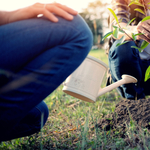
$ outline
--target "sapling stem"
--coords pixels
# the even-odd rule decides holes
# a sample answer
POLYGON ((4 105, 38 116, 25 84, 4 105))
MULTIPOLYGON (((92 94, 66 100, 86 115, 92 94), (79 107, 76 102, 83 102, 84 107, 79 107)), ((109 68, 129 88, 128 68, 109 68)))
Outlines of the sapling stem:
POLYGON ((132 37, 129 36, 131 35, 129 35, 124 31, 120 25, 119 24, 119 28, 128 36, 130 40, 134 41, 132 37))

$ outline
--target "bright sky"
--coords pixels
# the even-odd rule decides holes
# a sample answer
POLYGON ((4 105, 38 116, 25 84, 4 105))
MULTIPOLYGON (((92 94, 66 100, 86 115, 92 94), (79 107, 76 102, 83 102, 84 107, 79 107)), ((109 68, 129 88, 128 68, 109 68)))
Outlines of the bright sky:
MULTIPOLYGON (((84 7, 85 9, 88 5, 88 3, 96 1, 94 0, 0 0, 0 10, 13 10, 24 7, 28 6, 37 2, 44 3, 51 3, 55 1, 68 6, 78 11, 79 12, 81 12, 84 7)), ((105 2, 105 3, 109 3, 112 1, 110 0, 105 0, 105 2)), ((103 2, 104 0, 100 0, 103 2)))

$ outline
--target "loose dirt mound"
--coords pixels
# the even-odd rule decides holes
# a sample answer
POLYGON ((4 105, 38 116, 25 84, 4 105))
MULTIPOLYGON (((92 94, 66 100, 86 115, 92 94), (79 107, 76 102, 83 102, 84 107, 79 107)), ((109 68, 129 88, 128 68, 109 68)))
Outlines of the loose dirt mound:
POLYGON ((121 128, 125 131, 126 126, 129 125, 130 121, 132 120, 136 122, 138 126, 146 128, 150 130, 150 99, 132 100, 126 100, 128 99, 120 101, 116 106, 115 110, 116 111, 112 114, 108 116, 104 119, 100 120, 99 123, 95 126, 97 126, 103 129, 107 130, 115 128, 121 128), (111 118, 113 119, 110 119, 111 118))

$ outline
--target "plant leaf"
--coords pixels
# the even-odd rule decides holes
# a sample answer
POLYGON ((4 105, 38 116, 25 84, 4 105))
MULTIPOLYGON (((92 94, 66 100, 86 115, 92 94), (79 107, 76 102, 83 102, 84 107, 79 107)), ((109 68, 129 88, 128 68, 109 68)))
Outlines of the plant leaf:
POLYGON ((134 10, 139 12, 145 15, 145 14, 141 9, 138 8, 134 9, 134 10))
POLYGON ((140 53, 142 50, 141 48, 135 46, 131 46, 131 48, 134 48, 139 50, 140 53))
POLYGON ((109 32, 103 36, 102 41, 104 40, 112 34, 113 34, 113 31, 109 32))
POLYGON ((125 39, 125 38, 124 34, 118 41, 120 42, 118 43, 123 43, 125 39))
POLYGON ((113 25, 114 28, 118 28, 118 26, 113 25))
POLYGON ((135 1, 131 2, 128 6, 129 6, 133 4, 144 7, 141 3, 137 1, 135 1))
POLYGON ((139 33, 135 34, 135 36, 139 35, 143 35, 143 33, 139 33))
POLYGON ((150 19, 150 16, 146 16, 148 17, 143 18, 141 22, 143 22, 150 19))
POLYGON ((118 40, 118 44, 116 45, 117 47, 126 43, 127 41, 124 42, 125 38, 125 36, 123 36, 118 40))
POLYGON ((115 46, 117 47, 122 45, 128 42, 129 41, 126 41, 122 43, 119 43, 115 46))
POLYGON ((143 49, 144 49, 150 44, 146 41, 143 41, 140 48, 143 49))
POLYGON ((124 31, 117 26, 115 26, 113 25, 114 28, 119 28, 119 32, 126 33, 124 31))
POLYGON ((119 28, 115 28, 113 31, 113 35, 115 38, 119 38, 118 37, 119 28))
POLYGON ((132 33, 132 37, 134 41, 136 41, 136 37, 134 33, 132 33))
POLYGON ((145 81, 146 82, 150 77, 150 66, 149 66, 146 71, 145 76, 144 82, 145 81))
POLYGON ((126 26, 127 26, 133 22, 136 18, 134 18, 128 22, 126 26))
POLYGON ((118 19, 114 11, 110 8, 108 8, 108 9, 111 13, 115 19, 117 23, 118 25, 119 23, 118 19))

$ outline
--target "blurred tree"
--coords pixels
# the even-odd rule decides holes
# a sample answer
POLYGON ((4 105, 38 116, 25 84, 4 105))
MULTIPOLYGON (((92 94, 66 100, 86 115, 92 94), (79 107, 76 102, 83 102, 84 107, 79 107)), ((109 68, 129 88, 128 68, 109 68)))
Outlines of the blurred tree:
POLYGON ((107 26, 107 22, 106 21, 108 16, 108 12, 106 8, 108 6, 106 2, 105 4, 100 1, 101 0, 97 0, 94 2, 89 3, 88 7, 84 9, 83 10, 80 14, 84 19, 89 26, 93 34, 94 39, 93 44, 95 45, 99 45, 104 43, 105 42, 101 40, 103 36, 104 32, 103 28, 107 26))

